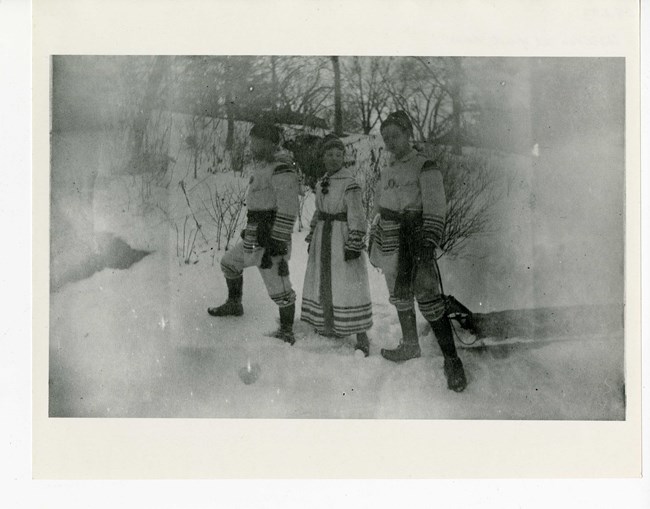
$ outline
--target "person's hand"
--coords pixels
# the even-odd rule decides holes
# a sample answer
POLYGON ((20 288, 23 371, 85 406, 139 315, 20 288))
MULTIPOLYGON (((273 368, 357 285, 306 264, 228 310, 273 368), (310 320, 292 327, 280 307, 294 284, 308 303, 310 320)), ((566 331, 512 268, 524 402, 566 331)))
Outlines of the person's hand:
POLYGON ((344 260, 347 262, 352 260, 357 259, 360 257, 361 253, 360 251, 345 249, 344 252, 344 260))
POLYGON ((274 239, 271 239, 269 244, 267 248, 270 256, 285 256, 288 252, 288 248, 287 243, 281 242, 274 239))

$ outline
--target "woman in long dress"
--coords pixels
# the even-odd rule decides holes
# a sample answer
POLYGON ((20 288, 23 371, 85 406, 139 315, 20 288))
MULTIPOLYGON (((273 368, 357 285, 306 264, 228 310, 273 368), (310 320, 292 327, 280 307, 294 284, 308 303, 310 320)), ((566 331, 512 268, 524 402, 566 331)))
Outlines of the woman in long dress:
POLYGON ((344 168, 345 147, 339 138, 329 134, 323 142, 322 156, 326 174, 317 182, 315 192, 316 209, 310 225, 310 232, 306 239, 309 244, 309 253, 304 284, 301 319, 310 324, 321 334, 340 337, 356 334, 357 340, 355 349, 361 351, 367 357, 369 353, 369 343, 367 332, 372 326, 372 309, 370 296, 364 240, 366 228, 366 220, 361 198, 361 189, 350 168, 344 168))

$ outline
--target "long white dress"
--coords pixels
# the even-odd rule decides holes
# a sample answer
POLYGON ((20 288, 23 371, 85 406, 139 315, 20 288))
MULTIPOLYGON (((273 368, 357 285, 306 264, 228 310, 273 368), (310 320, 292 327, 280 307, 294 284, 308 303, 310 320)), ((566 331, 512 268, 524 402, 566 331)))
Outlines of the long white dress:
POLYGON ((311 241, 304 283, 301 319, 314 326, 319 333, 343 336, 368 331, 372 326, 372 309, 368 279, 366 254, 363 240, 366 228, 366 221, 361 198, 361 189, 350 169, 345 168, 328 177, 323 177, 329 180, 328 192, 324 194, 320 180, 316 186, 316 210, 312 219, 307 240, 311 241), (344 255, 345 249, 360 252, 360 257, 345 262, 344 255))

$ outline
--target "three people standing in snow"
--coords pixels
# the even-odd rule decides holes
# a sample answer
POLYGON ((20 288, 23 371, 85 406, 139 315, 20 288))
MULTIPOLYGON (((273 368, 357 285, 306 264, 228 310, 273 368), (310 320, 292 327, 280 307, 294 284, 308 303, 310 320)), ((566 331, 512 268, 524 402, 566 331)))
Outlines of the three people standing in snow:
MULTIPOLYGON (((444 228, 446 204, 442 175, 434 163, 411 147, 412 127, 408 114, 400 110, 389 115, 381 125, 381 133, 391 157, 389 164, 382 170, 374 198, 376 219, 373 223, 370 236, 370 263, 383 271, 392 304, 396 307, 403 337, 395 349, 381 349, 381 355, 389 361, 401 362, 421 356, 414 306, 414 297, 423 316, 430 324, 444 356, 444 370, 449 389, 460 393, 467 385, 463 364, 457 354, 436 259, 444 228)), ((361 190, 351 170, 344 167, 345 148, 340 139, 331 135, 322 140, 321 155, 326 172, 316 184, 315 197, 316 208, 307 238, 309 254, 304 283, 301 319, 311 325, 321 334, 333 336, 357 335, 356 349, 369 356, 369 342, 367 332, 372 326, 372 310, 364 245, 366 221, 361 199, 361 190)), ((291 162, 278 157, 280 134, 276 126, 256 124, 250 132, 253 156, 262 163, 251 178, 247 201, 248 221, 241 241, 222 258, 221 265, 228 287, 228 299, 224 305, 207 310, 212 316, 239 316, 243 314, 242 300, 243 268, 258 265, 270 296, 280 309, 280 327, 274 336, 290 344, 296 342, 292 329, 295 311, 295 295, 289 278, 287 262, 291 249, 291 235, 297 214, 300 191, 298 177, 291 162)))

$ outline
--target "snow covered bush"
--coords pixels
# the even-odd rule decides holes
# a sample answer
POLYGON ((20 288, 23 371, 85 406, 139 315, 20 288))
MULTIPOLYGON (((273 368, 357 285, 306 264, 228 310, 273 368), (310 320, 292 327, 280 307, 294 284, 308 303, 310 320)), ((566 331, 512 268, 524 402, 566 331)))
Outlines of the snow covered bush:
POLYGON ((242 179, 236 179, 228 183, 220 185, 216 184, 213 186, 208 183, 205 184, 208 199, 200 197, 205 213, 206 211, 213 225, 216 229, 216 244, 217 250, 221 250, 222 246, 228 251, 231 242, 245 223, 245 201, 247 190, 247 186, 242 179))
POLYGON ((298 224, 298 232, 301 232, 303 230, 305 221, 305 206, 308 201, 310 201, 310 197, 312 193, 312 188, 308 186, 301 182, 301 189, 302 191, 299 197, 299 205, 297 222, 298 224))
MULTIPOLYGON (((193 171, 193 178, 198 179, 198 170, 206 156, 213 155, 210 168, 216 167, 217 160, 214 127, 215 121, 218 129, 218 120, 203 116, 194 115, 185 119, 184 126, 181 135, 184 142, 184 149, 189 152, 189 163, 193 171)), ((186 178, 190 171, 190 167, 186 173, 186 178)))
POLYGON ((370 149, 370 157, 368 161, 360 166, 362 186, 362 202, 368 223, 372 222, 373 218, 374 200, 375 189, 380 177, 380 162, 382 158, 383 147, 374 147, 370 149))
POLYGON ((186 214, 181 229, 175 222, 174 225, 176 236, 176 255, 179 261, 179 266, 181 263, 187 264, 191 263, 192 255, 195 255, 195 263, 199 262, 195 252, 195 244, 197 235, 199 231, 199 227, 194 227, 190 221, 190 216, 186 214))

